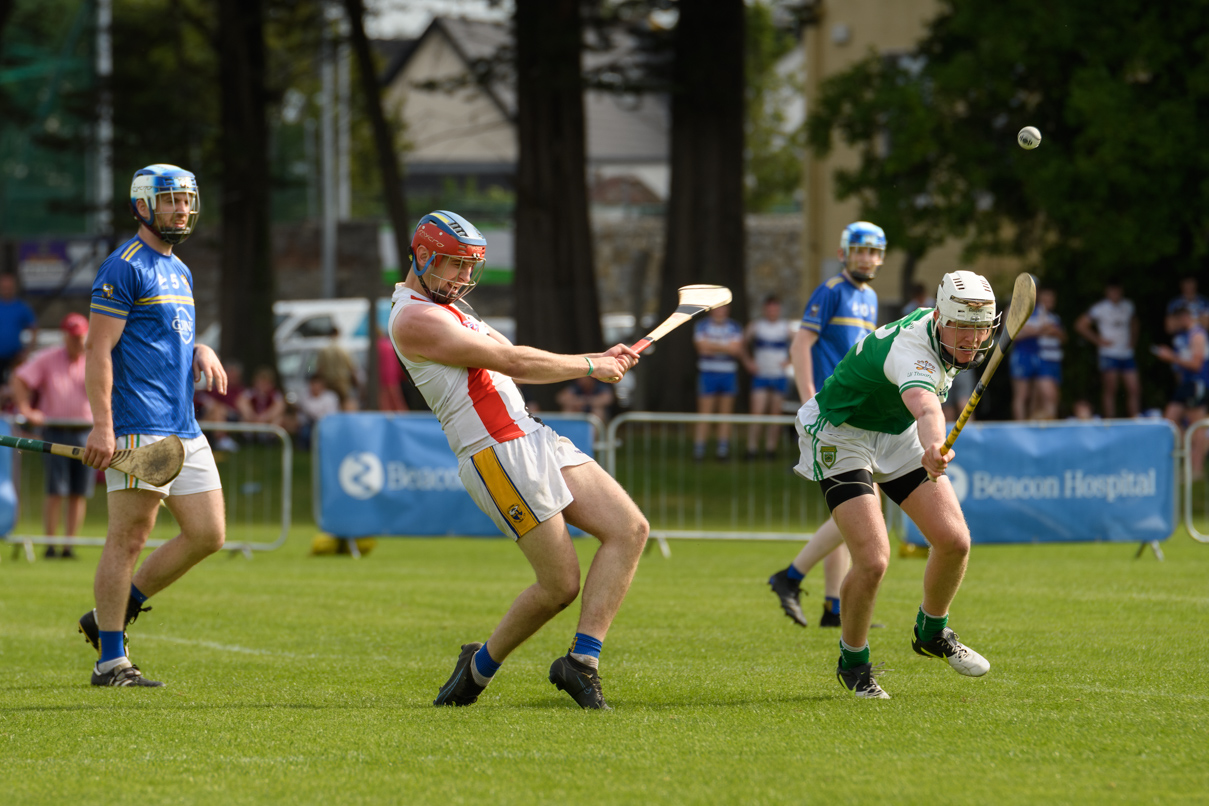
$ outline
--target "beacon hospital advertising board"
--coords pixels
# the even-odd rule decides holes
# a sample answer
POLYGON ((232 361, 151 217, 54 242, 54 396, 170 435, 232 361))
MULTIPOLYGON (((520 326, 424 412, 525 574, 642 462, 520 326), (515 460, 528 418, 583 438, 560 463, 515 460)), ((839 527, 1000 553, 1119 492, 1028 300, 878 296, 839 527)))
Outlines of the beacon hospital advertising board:
MULTIPOLYGON (((456 459, 435 416, 425 413, 394 415, 366 412, 329 415, 318 423, 314 469, 314 507, 316 522, 325 532, 342 537, 387 536, 503 536, 492 520, 480 511, 459 479, 456 459)), ((591 427, 587 420, 542 415, 549 425, 590 456, 593 452, 591 427)), ((583 534, 574 528, 571 534, 583 534)))
MULTIPOLYGON (((964 429, 954 447, 956 456, 947 473, 957 495, 975 543, 1010 543, 1104 541, 1141 542, 1167 539, 1176 528, 1175 430, 1166 420, 1136 419, 1095 422, 1062 422, 1050 424, 974 423, 964 429)), ((921 546, 926 543, 913 523, 907 521, 907 541, 921 546)))

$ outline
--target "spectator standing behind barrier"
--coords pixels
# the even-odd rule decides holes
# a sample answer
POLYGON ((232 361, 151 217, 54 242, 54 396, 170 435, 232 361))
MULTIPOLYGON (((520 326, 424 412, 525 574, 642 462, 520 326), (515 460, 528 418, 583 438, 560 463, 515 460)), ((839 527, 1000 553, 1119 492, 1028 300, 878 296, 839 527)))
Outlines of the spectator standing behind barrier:
POLYGON ((320 350, 316 359, 316 371, 323 378, 328 387, 334 391, 340 399, 342 409, 346 411, 359 410, 357 368, 355 362, 349 354, 339 343, 339 328, 333 327, 330 343, 320 350))
MULTIPOLYGON (((85 385, 84 340, 88 330, 88 320, 79 313, 69 313, 60 323, 65 343, 35 353, 15 370, 11 379, 17 412, 33 426, 42 426, 46 420, 93 420, 85 385), (31 401, 36 392, 36 407, 31 401)), ((74 459, 46 453, 44 457, 46 498, 43 512, 44 534, 51 537, 57 533, 60 514, 65 502, 64 537, 69 539, 77 535, 85 517, 87 501, 94 492, 95 470, 74 459)), ((45 426, 41 438, 50 442, 83 447, 86 443, 89 429, 45 426)), ((69 540, 62 544, 61 557, 75 558, 69 540)), ((56 556, 56 547, 48 544, 45 555, 48 559, 56 556)))
POLYGON ((21 336, 25 330, 30 330, 30 346, 35 343, 37 331, 37 317, 31 308, 22 300, 17 297, 17 277, 10 273, 2 273, 0 277, 0 383, 4 383, 9 375, 11 368, 17 364, 26 352, 21 336))
MULTIPOLYGON (((300 445, 304 450, 309 450, 314 428, 320 420, 329 415, 340 411, 340 402, 336 393, 327 387, 322 377, 314 373, 308 380, 307 389, 297 402, 298 418, 298 434, 300 445)), ((395 359, 392 346, 392 359, 395 359)))
POLYGON ((1013 343, 1010 359, 1013 395, 1012 400, 1012 412, 1014 420, 1052 420, 1057 418, 1063 347, 1066 337, 1059 318, 1054 312, 1055 294, 1052 289, 1044 288, 1037 292, 1037 303, 1032 314, 1013 343))
MULTIPOLYGON (((238 405, 239 400, 245 390, 242 364, 236 360, 226 365, 227 375, 227 385, 225 390, 221 392, 216 389, 198 389, 194 397, 196 416, 200 421, 217 422, 239 422, 241 418, 238 405)), ((212 433, 213 439, 213 447, 214 451, 237 452, 241 446, 225 431, 217 431, 212 433)))
MULTIPOLYGON (((752 376, 750 399, 750 414, 780 415, 788 384, 789 348, 791 332, 790 323, 781 316, 782 306, 780 298, 774 294, 765 297, 762 307, 762 316, 747 325, 744 336, 745 362, 752 376)), ((766 457, 771 460, 775 458, 778 445, 780 426, 768 423, 765 428, 764 448, 766 457)), ((748 428, 746 459, 753 460, 759 455, 761 425, 755 424, 748 428)))
POLYGON ((560 389, 555 398, 563 413, 591 413, 607 424, 610 410, 615 400, 615 396, 610 386, 585 375, 560 389))
POLYGON ((388 335, 384 333, 379 335, 377 343, 378 357, 378 410, 383 411, 407 411, 408 407, 404 399, 402 386, 403 374, 402 368, 388 335))
POLYGON ((1133 302, 1124 297, 1121 282, 1114 277, 1107 282, 1104 297, 1078 318, 1075 324, 1075 331, 1097 346, 1102 387, 1102 412, 1105 418, 1114 418, 1116 410, 1116 397, 1118 385, 1124 386, 1127 415, 1136 418, 1140 409, 1140 387, 1134 352, 1139 333, 1139 327, 1133 302))
POLYGON ((237 401, 237 406, 241 420, 248 423, 282 426, 286 407, 285 400, 277 386, 276 372, 270 367, 262 365, 254 372, 252 386, 243 391, 237 401))
MULTIPOLYGON (((1205 417, 1209 403, 1206 392, 1209 387, 1209 337, 1197 319, 1194 305, 1185 302, 1170 313, 1171 325, 1174 329, 1171 347, 1155 346, 1152 352, 1161 360, 1171 364, 1176 377, 1176 389, 1165 409, 1164 417, 1176 425, 1183 434, 1188 426, 1205 417)), ((1206 450, 1209 445, 1205 428, 1194 431, 1190 453, 1193 480, 1199 480, 1203 475, 1206 450)))
POLYGON ((1209 299, 1198 292, 1198 281, 1195 275, 1186 275, 1179 280, 1180 295, 1169 301, 1166 311, 1166 329, 1169 334, 1177 332, 1174 320, 1174 316, 1181 307, 1188 307, 1191 311, 1194 321, 1203 328, 1209 330, 1209 299))
MULTIPOLYGON (((827 280, 814 290, 804 309, 800 327, 794 337, 790 348, 796 385, 803 405, 817 394, 850 348, 875 329, 878 316, 878 296, 870 286, 884 260, 886 241, 883 229, 869 222, 859 221, 850 224, 842 231, 838 254, 842 267, 840 274, 827 280)), ((788 567, 772 575, 768 581, 785 614, 802 627, 809 625, 800 605, 801 581, 820 560, 824 562, 824 602, 819 627, 841 627, 840 588, 850 565, 850 555, 835 520, 829 517, 815 532, 788 567)))
MULTIPOLYGON (((698 353, 698 381, 697 410, 699 414, 730 414, 734 412, 734 404, 738 389, 737 376, 739 361, 742 355, 743 328, 729 317, 729 304, 713 309, 708 316, 697 324, 694 331, 694 344, 698 353)), ((717 460, 726 461, 731 457, 729 452, 731 423, 717 423, 715 453, 717 460)), ((698 422, 695 427, 693 455, 696 461, 704 460, 710 423, 698 422)))

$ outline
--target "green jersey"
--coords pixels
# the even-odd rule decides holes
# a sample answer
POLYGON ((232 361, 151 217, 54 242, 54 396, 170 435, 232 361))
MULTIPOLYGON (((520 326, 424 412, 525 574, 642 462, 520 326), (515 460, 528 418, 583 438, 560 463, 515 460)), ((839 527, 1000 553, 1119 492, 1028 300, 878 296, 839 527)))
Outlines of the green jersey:
POLYGON ((855 428, 889 434, 902 434, 916 420, 902 400, 902 393, 911 388, 922 388, 934 392, 942 401, 946 400, 953 379, 959 370, 946 370, 941 357, 932 308, 922 308, 895 322, 889 323, 866 336, 850 348, 815 398, 821 415, 833 425, 847 424, 855 428))

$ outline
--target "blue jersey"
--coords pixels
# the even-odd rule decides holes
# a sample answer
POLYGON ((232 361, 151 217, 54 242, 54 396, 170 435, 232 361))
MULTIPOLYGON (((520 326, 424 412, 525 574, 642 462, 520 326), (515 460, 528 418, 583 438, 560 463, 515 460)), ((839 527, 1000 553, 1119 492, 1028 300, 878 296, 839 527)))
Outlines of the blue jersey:
MULTIPOLYGON (((1060 363, 1063 359, 1064 354, 1062 341, 1058 336, 1042 335, 1037 338, 1038 353, 1040 360, 1052 363, 1060 363)), ((1061 328, 1061 320, 1059 316, 1049 311, 1044 311, 1045 318, 1044 322, 1061 328)))
POLYGON ((875 291, 868 287, 861 288, 852 283, 843 273, 826 281, 815 290, 804 309, 801 326, 819 335, 811 350, 814 385, 816 391, 821 389, 825 380, 834 372, 835 367, 853 345, 875 329, 878 312, 878 299, 875 291))
MULTIPOLYGON (((743 328, 731 318, 717 322, 710 316, 697 323, 694 332, 694 340, 703 339, 716 342, 731 343, 741 343, 743 339, 743 328)), ((699 353, 698 370, 702 372, 712 372, 733 373, 737 372, 738 366, 737 358, 728 353, 699 353)))
MULTIPOLYGON (((1181 360, 1188 360, 1192 358, 1192 343, 1194 336, 1199 333, 1209 339, 1209 335, 1198 325, 1194 325, 1187 330, 1174 334, 1172 340, 1172 348, 1181 360)), ((1191 370, 1177 364, 1171 365, 1179 383, 1198 381, 1209 383, 1209 356, 1203 356, 1202 364, 1199 370, 1191 370)))
POLYGON ((178 257, 162 255, 136 237, 122 245, 101 264, 92 288, 91 313, 122 319, 127 323, 112 353, 113 383, 111 396, 115 436, 138 434, 175 435, 185 438, 202 436, 194 414, 192 366, 194 345, 195 315, 191 273, 178 257))

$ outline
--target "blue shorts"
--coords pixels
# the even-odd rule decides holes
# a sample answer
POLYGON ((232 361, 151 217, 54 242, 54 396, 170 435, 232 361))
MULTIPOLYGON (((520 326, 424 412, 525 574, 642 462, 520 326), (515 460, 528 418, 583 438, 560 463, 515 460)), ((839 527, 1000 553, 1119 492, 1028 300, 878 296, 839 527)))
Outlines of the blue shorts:
MULTIPOLYGON (((46 494, 54 496, 80 496, 91 497, 94 490, 96 470, 75 459, 46 453, 44 460, 46 494)), ((43 430, 42 437, 45 441, 81 447, 85 446, 89 430, 47 428, 43 430)))
POLYGON ((1037 377, 1040 360, 1038 355, 1032 352, 1012 351, 1010 355, 1010 368, 1011 378, 1015 380, 1025 380, 1037 377))
POLYGON ((1190 379, 1180 383, 1171 398, 1171 402, 1179 404, 1188 409, 1198 409, 1206 406, 1207 400, 1206 387, 1204 382, 1198 379, 1190 379))
POLYGON ((766 389, 774 392, 784 397, 788 387, 788 379, 784 377, 761 377, 757 376, 752 379, 751 390, 756 391, 766 389))
POLYGON ((1101 356, 1099 358, 1099 370, 1102 372, 1123 372, 1136 371, 1136 363, 1133 357, 1123 358, 1116 358, 1101 356))
POLYGON ((698 392, 699 396, 727 395, 734 396, 737 392, 737 372, 699 372, 698 392))
POLYGON ((1035 377, 1052 379, 1055 383, 1060 384, 1062 379, 1061 361, 1048 361, 1038 357, 1035 377))

